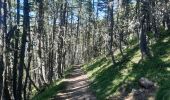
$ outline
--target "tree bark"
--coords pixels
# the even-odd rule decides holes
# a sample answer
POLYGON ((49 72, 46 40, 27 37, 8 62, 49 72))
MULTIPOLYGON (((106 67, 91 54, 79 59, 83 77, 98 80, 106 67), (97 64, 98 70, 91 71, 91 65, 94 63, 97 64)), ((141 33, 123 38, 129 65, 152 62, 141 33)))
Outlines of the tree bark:
POLYGON ((140 30, 140 46, 142 57, 142 59, 146 57, 150 58, 151 57, 148 46, 147 47, 147 43, 146 36, 147 32, 151 31, 150 30, 149 27, 150 27, 149 23, 150 25, 149 21, 151 19, 147 17, 150 17, 150 11, 149 13, 150 8, 149 1, 145 0, 147 1, 143 1, 142 3, 141 12, 141 16, 142 14, 140 25, 141 25, 140 30))
POLYGON ((23 83, 22 79, 23 81, 23 70, 24 64, 25 54, 26 42, 26 38, 29 31, 29 5, 28 0, 24 0, 24 11, 23 26, 23 32, 22 36, 21 45, 20 58, 19 69, 18 76, 19 74, 18 79, 17 94, 17 100, 22 100, 22 94, 23 86, 22 81, 23 83))
POLYGON ((64 31, 65 33, 64 29, 65 23, 66 9, 67 2, 65 1, 62 5, 61 3, 60 14, 61 12, 60 17, 60 30, 58 38, 59 39, 58 48, 58 55, 59 53, 58 58, 58 75, 60 79, 62 76, 62 66, 63 68, 62 64, 63 60, 62 62, 63 51, 64 39, 64 31))
MULTIPOLYGON (((4 67, 3 56, 3 34, 2 27, 2 23, 0 23, 0 52, 1 50, 0 55, 0 81, 1 79, 0 84, 0 99, 2 100, 3 98, 3 82, 4 78, 3 80, 4 67)), ((2 2, 1 4, 2 0, 0 0, 0 16, 2 16, 1 7, 2 9, 2 2)), ((2 17, 0 17, 0 22, 2 19, 2 17)))
MULTIPOLYGON (((15 33, 15 45, 14 43, 15 47, 14 55, 13 66, 13 91, 14 99, 16 100, 17 98, 17 94, 16 96, 17 90, 17 79, 18 75, 17 74, 18 60, 18 53, 19 47, 18 49, 19 39, 19 31, 21 30, 17 29, 17 31, 15 33)), ((19 26, 20 20, 20 0, 17 0, 17 26, 19 26)))
POLYGON ((108 42, 109 46, 109 55, 111 55, 113 64, 115 64, 115 61, 113 49, 113 27, 114 23, 113 16, 113 6, 114 0, 109 0, 108 5, 108 13, 109 11, 108 19, 109 17, 108 24, 108 28, 109 38, 108 42))

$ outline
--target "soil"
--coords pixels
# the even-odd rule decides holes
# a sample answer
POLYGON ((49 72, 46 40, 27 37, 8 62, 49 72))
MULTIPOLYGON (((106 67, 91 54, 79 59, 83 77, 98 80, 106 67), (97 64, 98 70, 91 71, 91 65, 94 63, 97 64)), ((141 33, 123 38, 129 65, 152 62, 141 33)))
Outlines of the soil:
POLYGON ((54 99, 52 100, 96 100, 96 98, 92 92, 90 91, 89 86, 89 82, 87 76, 83 71, 80 66, 74 66, 72 71, 71 71, 69 75, 68 74, 64 80, 65 87, 66 88, 62 90, 58 92, 54 99))

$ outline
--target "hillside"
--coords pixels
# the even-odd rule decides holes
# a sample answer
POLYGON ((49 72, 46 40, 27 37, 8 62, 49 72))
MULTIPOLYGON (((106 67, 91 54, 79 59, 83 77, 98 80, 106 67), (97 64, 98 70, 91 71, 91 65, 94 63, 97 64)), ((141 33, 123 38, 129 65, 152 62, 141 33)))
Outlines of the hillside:
MULTIPOLYGON (((107 100, 105 99, 114 100, 169 100, 170 98, 170 42, 170 37, 168 33, 160 38, 157 43, 150 45, 150 49, 153 57, 150 59, 141 60, 141 54, 138 46, 135 42, 131 43, 134 45, 130 48, 125 50, 126 54, 123 58, 119 53, 115 55, 117 62, 114 66, 110 57, 102 56, 92 60, 81 68, 78 64, 79 67, 74 66, 69 68, 65 73, 65 77, 61 80, 56 82, 49 87, 48 87, 41 93, 34 96, 33 100, 47 100, 51 99, 55 100, 55 98, 59 98, 62 100, 65 98, 85 98, 83 94, 85 88, 87 94, 92 92, 96 97, 97 100, 107 100), (142 88, 139 84, 139 78, 144 77, 154 82, 155 86, 153 89, 146 89, 142 88), (91 84, 87 85, 88 80, 84 77, 85 73, 80 70, 84 70, 91 84), (88 86, 91 88, 87 93, 88 86)), ((90 96, 90 98, 92 97, 94 96, 90 96)))
MULTIPOLYGON (((120 57, 120 53, 116 55, 116 59, 118 60, 117 64, 113 65, 112 66, 112 62, 111 58, 107 57, 100 57, 91 61, 91 62, 86 64, 83 69, 86 71, 91 82, 90 86, 92 91, 96 94, 98 99, 100 100, 109 99, 118 100, 122 99, 133 100, 132 98, 136 98, 131 96, 134 91, 140 90, 140 85, 139 87, 138 81, 141 77, 145 77, 154 82, 159 89, 158 95, 157 95, 159 99, 157 100, 170 100, 170 86, 169 88, 170 80, 170 36, 168 35, 164 35, 161 39, 157 40, 157 42, 149 46, 150 49, 153 55, 154 56, 150 59, 141 60, 141 56, 140 52, 139 47, 138 45, 133 45, 133 47, 129 49, 125 50, 126 54, 125 58, 120 57)), ((151 100, 155 99, 158 88, 149 93, 144 94, 140 93, 142 95, 143 99, 139 99, 140 98, 138 95, 138 99, 134 100, 143 100, 150 98, 151 100)))
POLYGON ((170 100, 170 32, 170 0, 0 0, 0 100, 156 100, 170 100))

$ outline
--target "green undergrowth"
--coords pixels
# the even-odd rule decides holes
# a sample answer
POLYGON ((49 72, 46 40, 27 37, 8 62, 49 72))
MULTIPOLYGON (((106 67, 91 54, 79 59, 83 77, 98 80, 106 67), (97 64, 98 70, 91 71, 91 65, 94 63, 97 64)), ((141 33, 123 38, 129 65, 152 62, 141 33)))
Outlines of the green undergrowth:
MULTIPOLYGON (((163 94, 161 94, 164 88, 165 89, 170 90, 170 61, 170 35, 166 36, 166 34, 163 38, 162 36, 161 39, 157 40, 157 43, 155 43, 150 46, 150 50, 152 53, 153 57, 150 59, 141 60, 141 56, 140 52, 139 47, 138 45, 135 45, 129 49, 127 49, 124 58, 119 54, 116 55, 117 60, 118 62, 114 65, 113 66, 111 58, 105 57, 98 58, 94 60, 87 64, 85 64, 83 68, 87 74, 91 82, 90 86, 92 91, 97 95, 98 100, 104 100, 114 96, 120 96, 121 94, 120 87, 123 86, 125 87, 127 95, 133 90, 131 89, 137 89, 139 88, 138 81, 141 77, 145 77, 151 80, 156 83, 159 87, 160 89, 157 97, 161 98, 163 94)), ((170 99, 157 99, 160 100, 170 100, 170 99)), ((167 95, 164 97, 167 98, 167 95)))
POLYGON ((67 77, 72 69, 72 67, 70 67, 67 69, 66 70, 63 75, 63 78, 57 80, 47 87, 46 87, 44 91, 38 93, 38 92, 33 96, 32 100, 51 100, 49 99, 56 95, 59 91, 65 88, 65 85, 63 81, 64 78, 67 77))
POLYGON ((156 100, 170 100, 170 82, 168 83, 164 84, 166 85, 161 86, 161 87, 158 92, 156 98, 156 100))
POLYGON ((64 87, 63 81, 61 80, 59 80, 55 82, 44 90, 44 91, 35 95, 32 99, 33 100, 49 100, 49 99, 57 94, 59 90, 63 89, 64 87))

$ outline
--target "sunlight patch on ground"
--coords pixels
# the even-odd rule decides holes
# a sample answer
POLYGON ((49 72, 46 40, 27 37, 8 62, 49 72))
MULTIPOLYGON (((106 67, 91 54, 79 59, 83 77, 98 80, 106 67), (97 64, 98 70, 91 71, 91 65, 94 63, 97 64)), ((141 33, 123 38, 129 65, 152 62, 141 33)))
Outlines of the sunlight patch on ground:
POLYGON ((141 59, 141 54, 139 49, 135 54, 134 58, 133 56, 131 60, 133 63, 138 63, 141 59))
POLYGON ((168 55, 161 58, 164 62, 170 61, 170 55, 168 55))
POLYGON ((131 68, 132 63, 130 62, 126 65, 127 67, 121 70, 120 73, 124 76, 130 75, 129 74, 132 70, 132 66, 131 68))
POLYGON ((112 63, 106 64, 108 63, 106 63, 102 64, 102 65, 95 68, 94 70, 90 71, 89 70, 88 76, 92 79, 90 80, 94 80, 96 77, 94 76, 99 75, 96 73, 99 73, 105 69, 107 69, 110 65, 111 67, 112 63))
MULTIPOLYGON (((101 68, 105 65, 107 64, 105 63, 100 66, 94 68, 93 70, 89 71, 89 73, 90 77, 93 73, 95 73, 101 68)), ((95 67, 93 66, 88 66, 91 67, 95 67)))
POLYGON ((168 69, 166 70, 170 72, 170 68, 166 68, 168 69))
POLYGON ((166 37, 163 41, 165 43, 169 41, 170 39, 170 37, 166 37))
MULTIPOLYGON (((130 75, 132 71, 133 66, 132 68, 133 62, 129 61, 131 62, 129 62, 124 66, 127 66, 120 71, 121 75, 115 78, 115 80, 113 80, 112 85, 113 86, 115 87, 113 88, 112 86, 113 89, 117 86, 122 84, 126 84, 126 82, 129 82, 134 80, 136 79, 132 76, 130 76, 130 75)), ((118 95, 116 96, 120 95, 120 91, 116 90, 114 93, 114 96, 118 95)), ((134 55, 133 59, 135 57, 134 55)))
MULTIPOLYGON (((170 37, 163 39, 164 43, 162 43, 162 39, 160 42, 151 45, 151 52, 156 55, 155 58, 149 60, 149 59, 141 60, 141 56, 140 50, 137 45, 135 45, 129 49, 125 50, 127 53, 127 57, 124 62, 124 60, 121 55, 120 52, 116 55, 115 56, 116 61, 121 61, 122 59, 122 62, 118 63, 117 64, 112 66, 112 60, 108 57, 104 59, 106 60, 98 59, 93 63, 90 64, 86 66, 86 70, 90 77, 90 80, 93 82, 91 86, 93 91, 96 93, 99 98, 99 99, 103 100, 107 98, 110 100, 109 98, 117 96, 118 97, 120 97, 122 92, 121 93, 120 88, 121 86, 126 89, 127 92, 130 93, 131 89, 135 88, 133 89, 139 88, 138 81, 140 77, 146 77, 153 81, 157 84, 162 87, 164 84, 168 84, 168 80, 170 79, 170 62, 170 49, 169 47, 170 37), (141 61, 139 64, 140 59, 141 61)), ((151 100, 153 99, 151 98, 147 98, 151 100)))

